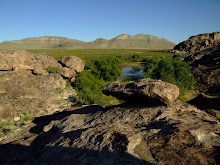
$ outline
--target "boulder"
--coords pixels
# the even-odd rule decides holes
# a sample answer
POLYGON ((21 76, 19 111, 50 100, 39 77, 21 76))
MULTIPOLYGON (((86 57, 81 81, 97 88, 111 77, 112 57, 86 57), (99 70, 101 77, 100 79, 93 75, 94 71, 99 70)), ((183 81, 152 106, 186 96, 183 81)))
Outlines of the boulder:
MULTIPOLYGON (((44 54, 38 54, 30 53, 26 51, 20 50, 0 50, 0 70, 6 70, 4 71, 15 70, 30 70, 35 71, 36 74, 39 73, 39 67, 40 68, 45 69, 50 66, 53 67, 57 68, 61 68, 62 66, 52 57, 48 56, 44 54)), ((40 72, 41 75, 43 73, 41 72, 40 72)))
POLYGON ((24 51, 16 50, 0 50, 0 115, 0 119, 5 118, 10 118, 15 116, 19 111, 22 112, 24 111, 35 117, 38 116, 52 114, 58 111, 62 111, 63 109, 71 107, 71 102, 76 94, 73 89, 66 89, 66 80, 62 77, 69 78, 70 80, 75 79, 76 73, 74 69, 68 68, 63 68, 55 59, 44 54, 35 54, 24 51), (58 73, 57 74, 53 73, 49 74, 45 69, 49 67, 57 69, 61 69, 63 77, 58 73))
POLYGON ((64 94, 66 90, 66 81, 58 74, 50 74, 47 76, 39 76, 33 75, 31 71, 21 70, 16 71, 6 72, 0 72, 0 106, 1 104, 0 112, 0 116, 4 118, 13 117, 18 111, 23 112, 23 111, 27 112, 31 115, 36 117, 37 116, 51 114, 57 111, 61 111, 66 108, 71 108, 71 102, 67 99, 75 94, 74 90, 68 93, 68 96, 64 94))
POLYGON ((50 74, 44 69, 40 67, 39 68, 35 68, 33 71, 34 74, 38 75, 42 75, 46 76, 50 74))
POLYGON ((59 60, 59 63, 64 67, 71 68, 75 70, 76 72, 80 72, 84 70, 84 68, 85 64, 83 60, 82 61, 79 57, 73 56, 66 56, 62 58, 59 60))
POLYGON ((122 83, 118 82, 113 82, 109 84, 103 89, 103 93, 107 95, 111 95, 119 99, 127 101, 133 104, 135 103, 138 104, 155 105, 159 105, 163 104, 168 105, 172 104, 177 98, 179 95, 179 88, 175 85, 161 81, 162 80, 155 80, 148 78, 144 79, 141 79, 135 82, 135 81, 126 82, 122 83))
POLYGON ((61 70, 61 74, 63 77, 71 79, 76 77, 76 73, 74 69, 65 67, 64 66, 61 70))

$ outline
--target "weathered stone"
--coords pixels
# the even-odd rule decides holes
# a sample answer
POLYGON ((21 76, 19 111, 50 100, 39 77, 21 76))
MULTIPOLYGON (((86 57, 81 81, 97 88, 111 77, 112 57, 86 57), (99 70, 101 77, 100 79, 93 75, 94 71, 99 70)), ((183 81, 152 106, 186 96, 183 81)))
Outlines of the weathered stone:
POLYGON ((71 83, 74 83, 76 81, 76 77, 72 77, 70 80, 71 83))
POLYGON ((164 104, 169 105, 176 100, 179 95, 179 88, 175 85, 161 81, 162 80, 155 80, 148 78, 144 79, 140 79, 139 81, 133 82, 135 81, 121 83, 119 82, 114 82, 109 84, 103 89, 103 93, 107 95, 111 95, 120 99, 133 103, 143 104, 156 105, 164 104))
POLYGON ((173 52, 180 52, 182 53, 184 57, 184 61, 188 63, 190 65, 191 71, 192 74, 196 81, 194 85, 194 89, 202 93, 204 93, 210 95, 220 96, 220 32, 213 32, 215 33, 206 34, 202 34, 190 37, 189 39, 181 43, 174 47, 173 52))
POLYGON ((61 75, 67 78, 71 78, 69 79, 74 78, 76 77, 76 73, 74 69, 69 68, 65 67, 64 66, 61 70, 61 75))
POLYGON ((14 117, 14 121, 16 122, 20 120, 21 118, 19 116, 15 116, 17 117, 14 117))
POLYGON ((37 75, 41 75, 46 76, 50 74, 44 69, 40 67, 39 68, 35 68, 33 71, 33 73, 37 75))
POLYGON ((220 111, 218 110, 212 109, 208 109, 204 111, 206 111, 206 112, 214 116, 219 120, 220 120, 220 111))
POLYGON ((187 40, 180 43, 173 48, 172 52, 176 52, 177 53, 181 51, 182 52, 198 52, 204 50, 204 49, 212 47, 217 45, 220 41, 220 32, 212 32, 214 33, 209 33, 201 34, 194 36, 192 36, 187 40))
POLYGON ((4 92, 5 94, 0 96, 0 104, 2 107, 0 112, 0 116, 4 118, 8 117, 13 116, 19 111, 24 111, 29 112, 30 115, 35 116, 39 116, 53 113, 57 111, 60 111, 66 108, 70 108, 72 103, 68 101, 68 95, 70 96, 76 93, 72 89, 72 92, 68 92, 67 94, 63 95, 65 93, 66 81, 58 74, 50 74, 47 76, 39 76, 33 75, 31 71, 21 70, 17 71, 5 72, 0 72, 0 87, 4 92), (59 89, 63 89, 60 92, 59 89))
POLYGON ((64 68, 53 58, 43 54, 35 54, 24 51, 16 50, 0 50, 0 112, 0 116, 4 118, 13 117, 19 111, 24 111, 29 112, 30 115, 35 116, 39 116, 49 114, 71 107, 71 101, 76 94, 73 89, 66 89, 66 82, 60 74, 49 74, 45 69, 49 67, 60 68, 63 72, 63 76, 71 79, 75 78, 76 74, 74 69, 64 68))
POLYGON ((59 68, 63 67, 52 57, 48 56, 44 54, 35 54, 20 50, 0 50, 0 70, 7 70, 5 71, 12 70, 21 70, 19 69, 26 70, 34 70, 37 68, 41 68, 45 69, 50 66, 58 68, 59 68))
POLYGON ((84 68, 85 64, 83 60, 82 61, 79 57, 73 56, 66 56, 62 58, 58 61, 62 64, 61 65, 65 67, 74 69, 76 72, 80 72, 84 70, 84 68))
POLYGON ((167 164, 173 165, 180 164, 218 164, 219 156, 220 138, 219 134, 220 130, 220 122, 214 117, 188 104, 176 101, 169 107, 164 106, 139 108, 118 106, 103 108, 97 105, 89 106, 78 109, 60 112, 53 115, 40 117, 35 119, 35 124, 26 133, 1 143, 5 145, 0 145, 0 164, 47 164, 95 164, 99 165, 106 164, 117 164, 121 165, 126 164, 132 165, 167 164))

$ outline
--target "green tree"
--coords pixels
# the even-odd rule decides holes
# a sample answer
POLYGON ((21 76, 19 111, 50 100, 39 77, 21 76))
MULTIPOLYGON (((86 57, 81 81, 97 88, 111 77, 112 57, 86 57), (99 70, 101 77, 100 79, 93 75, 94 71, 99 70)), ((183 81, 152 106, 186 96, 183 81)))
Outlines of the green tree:
POLYGON ((158 58, 147 58, 142 60, 144 63, 145 61, 145 69, 143 74, 142 77, 145 78, 160 79, 166 82, 168 82, 176 85, 179 87, 181 94, 185 92, 185 90, 193 89, 192 88, 194 82, 194 78, 190 75, 190 70, 188 64, 182 61, 178 61, 171 59, 160 57, 158 58))
POLYGON ((88 59, 86 62, 85 67, 85 71, 79 73, 76 79, 75 85, 74 89, 75 89, 78 95, 78 104, 94 104, 107 105, 109 101, 109 99, 107 102, 107 98, 103 95, 102 90, 107 84, 109 81, 113 81, 117 79, 120 75, 120 70, 118 66, 121 61, 119 58, 115 57, 103 57, 105 58, 100 58, 88 59))

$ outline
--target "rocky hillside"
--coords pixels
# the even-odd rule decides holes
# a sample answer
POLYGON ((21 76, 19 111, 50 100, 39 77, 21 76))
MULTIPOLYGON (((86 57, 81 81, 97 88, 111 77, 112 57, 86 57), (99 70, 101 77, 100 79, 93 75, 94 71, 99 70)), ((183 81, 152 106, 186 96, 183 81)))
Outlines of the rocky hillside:
POLYGON ((174 47, 173 52, 181 52, 182 55, 185 61, 190 65, 192 72, 193 75, 196 81, 196 84, 194 85, 196 90, 206 93, 210 95, 215 95, 220 96, 220 32, 213 32, 215 33, 205 34, 201 34, 194 36, 191 37, 187 40, 181 43, 174 47))
POLYGON ((0 164, 11 164, 92 164, 96 165, 107 164, 111 165, 136 164, 146 165, 153 164, 168 164, 172 165, 181 164, 212 164, 216 165, 220 163, 220 156, 219 152, 220 142, 220 122, 214 117, 188 104, 175 100, 178 96, 179 89, 174 85, 148 79, 146 81, 132 82, 128 84, 112 84, 105 89, 105 91, 116 91, 118 87, 122 87, 118 91, 118 96, 128 94, 135 95, 146 100, 153 97, 160 103, 157 106, 149 104, 142 107, 135 106, 129 102, 120 105, 106 108, 96 105, 86 107, 73 110, 68 110, 51 115, 44 116, 36 118, 33 123, 26 128, 21 135, 1 142, 0 149, 0 164), (165 103, 169 100, 169 105, 159 105, 163 99, 165 103), (148 97, 143 96, 143 91, 146 91, 148 97), (145 86, 142 86, 144 82, 146 82, 145 86), (166 88, 160 91, 164 87, 166 88))
POLYGON ((192 36, 187 40, 180 43, 174 47, 172 51, 177 53, 182 52, 200 52, 204 50, 209 48, 216 47, 219 45, 220 39, 220 32, 212 32, 214 33, 209 33, 201 34, 193 36, 192 36))
POLYGON ((54 48, 62 48, 83 49, 169 49, 173 48, 176 44, 165 39, 162 39, 155 36, 142 34, 134 35, 122 34, 110 40, 99 38, 94 41, 90 42, 85 42, 73 39, 69 39, 64 37, 53 37, 47 36, 43 37, 29 38, 21 40, 11 41, 7 41, 0 43, 0 49, 33 49, 54 48))
POLYGON ((67 81, 74 82, 77 72, 84 70, 84 62, 77 57, 72 56, 70 57, 63 57, 59 63, 54 59, 44 54, 33 54, 25 51, 5 50, 0 50, 0 113, 1 119, 5 119, 13 117, 17 115, 17 113, 23 112, 27 112, 34 117, 39 116, 51 114, 57 111, 61 111, 66 108, 71 108, 71 102, 69 101, 72 97, 76 95, 75 91, 71 88, 66 88, 67 84, 67 81))

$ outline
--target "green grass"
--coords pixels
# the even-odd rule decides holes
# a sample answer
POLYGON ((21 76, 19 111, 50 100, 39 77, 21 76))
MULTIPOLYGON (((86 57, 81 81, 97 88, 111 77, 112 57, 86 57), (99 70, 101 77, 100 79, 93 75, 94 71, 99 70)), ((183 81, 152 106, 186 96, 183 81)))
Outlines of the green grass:
POLYGON ((27 50, 28 52, 37 53, 43 53, 49 56, 51 56, 55 58, 57 60, 65 56, 75 56, 79 57, 84 60, 91 58, 97 57, 116 56, 120 55, 126 58, 136 54, 138 54, 144 57, 151 57, 158 56, 169 57, 175 55, 172 53, 166 52, 169 50, 159 50, 141 49, 59 49, 55 48, 57 49, 33 49, 27 50))
POLYGON ((178 99, 183 102, 186 102, 190 100, 197 95, 199 94, 194 90, 187 90, 181 95, 179 95, 178 99))
POLYGON ((59 73, 60 75, 61 71, 60 68, 56 68, 51 66, 48 66, 45 70, 49 73, 59 73))
POLYGON ((19 111, 13 118, 5 120, 6 119, 0 119, 0 138, 2 135, 2 137, 6 136, 4 137, 9 137, 14 136, 19 133, 20 129, 22 126, 23 125, 30 123, 34 120, 34 117, 28 114, 30 113, 27 112, 20 112, 19 111), (14 119, 14 117, 19 117, 21 119, 17 121, 12 120, 14 119))

